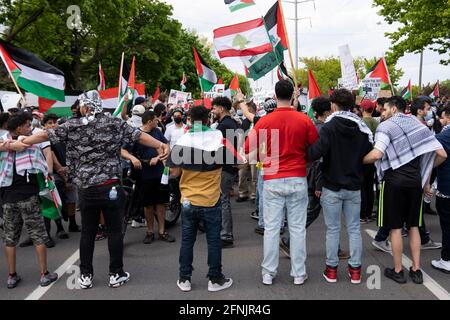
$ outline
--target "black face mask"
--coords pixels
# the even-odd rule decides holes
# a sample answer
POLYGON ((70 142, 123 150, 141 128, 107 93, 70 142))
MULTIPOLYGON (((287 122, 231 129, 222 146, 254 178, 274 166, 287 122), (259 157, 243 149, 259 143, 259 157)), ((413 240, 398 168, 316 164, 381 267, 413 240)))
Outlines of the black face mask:
POLYGON ((182 118, 174 118, 174 122, 177 124, 181 124, 182 122, 182 118))

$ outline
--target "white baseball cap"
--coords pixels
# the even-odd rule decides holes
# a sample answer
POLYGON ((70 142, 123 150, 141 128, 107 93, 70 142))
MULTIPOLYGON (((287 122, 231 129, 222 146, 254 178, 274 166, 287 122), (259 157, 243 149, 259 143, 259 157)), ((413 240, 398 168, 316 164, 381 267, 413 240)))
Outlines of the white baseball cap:
POLYGON ((137 105, 133 107, 132 112, 133 115, 142 116, 145 112, 145 107, 141 105, 137 105))

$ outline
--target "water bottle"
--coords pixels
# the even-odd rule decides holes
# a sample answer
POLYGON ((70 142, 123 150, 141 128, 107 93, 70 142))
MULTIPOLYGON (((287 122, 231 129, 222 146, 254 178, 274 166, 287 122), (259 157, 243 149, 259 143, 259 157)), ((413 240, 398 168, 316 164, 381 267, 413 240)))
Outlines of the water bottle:
POLYGON ((182 203, 184 208, 189 208, 191 204, 192 203, 188 200, 190 199, 185 198, 183 201, 183 203, 182 203))
POLYGON ((118 195, 117 188, 115 187, 113 187, 110 192, 109 195, 109 199, 112 201, 114 201, 118 199, 118 195))
POLYGON ((168 185, 169 183, 170 168, 169 167, 165 167, 162 177, 161 181, 161 185, 168 185))

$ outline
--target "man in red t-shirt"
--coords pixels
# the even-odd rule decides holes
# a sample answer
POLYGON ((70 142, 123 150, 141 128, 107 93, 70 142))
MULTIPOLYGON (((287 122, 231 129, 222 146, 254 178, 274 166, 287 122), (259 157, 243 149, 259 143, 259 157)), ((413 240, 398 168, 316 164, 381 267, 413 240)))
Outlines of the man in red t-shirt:
POLYGON ((249 154, 259 149, 259 158, 264 164, 264 219, 265 223, 264 246, 264 260, 262 264, 263 283, 270 286, 277 273, 279 258, 279 233, 284 217, 284 209, 286 206, 291 240, 291 260, 292 268, 291 275, 294 279, 294 283, 299 285, 304 283, 307 278, 305 263, 306 259, 306 223, 308 200, 308 189, 306 176, 307 154, 307 149, 317 141, 318 137, 317 130, 309 117, 296 111, 291 104, 293 97, 294 89, 291 83, 283 80, 276 84, 276 92, 278 107, 274 112, 258 121, 248 138, 245 145, 245 153, 249 154))

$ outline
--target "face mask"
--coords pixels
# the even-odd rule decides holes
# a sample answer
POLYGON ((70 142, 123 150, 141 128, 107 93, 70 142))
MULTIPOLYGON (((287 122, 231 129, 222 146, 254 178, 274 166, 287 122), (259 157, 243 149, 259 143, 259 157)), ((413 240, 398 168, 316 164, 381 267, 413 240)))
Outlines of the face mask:
POLYGON ((241 110, 237 110, 236 114, 238 115, 236 116, 242 117, 243 115, 243 111, 241 110))
POLYGON ((33 128, 39 127, 40 125, 40 121, 37 119, 33 119, 31 124, 33 128))
POLYGON ((174 118, 174 122, 177 124, 181 124, 182 122, 182 118, 174 118))

